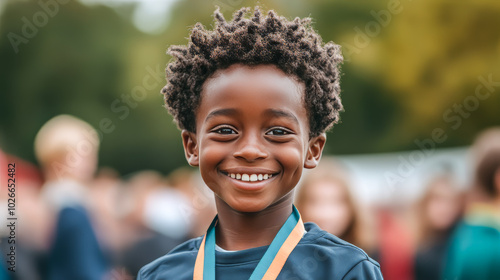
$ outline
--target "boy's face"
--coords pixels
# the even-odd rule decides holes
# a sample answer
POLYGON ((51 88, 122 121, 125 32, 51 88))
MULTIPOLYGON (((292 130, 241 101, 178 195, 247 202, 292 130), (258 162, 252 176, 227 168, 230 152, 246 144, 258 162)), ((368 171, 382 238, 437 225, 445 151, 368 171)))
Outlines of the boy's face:
POLYGON ((216 195, 216 199, 220 199, 234 210, 241 212, 259 212, 274 204, 281 203, 291 203, 293 198, 293 189, 300 179, 303 168, 314 168, 319 161, 326 139, 323 135, 309 139, 309 129, 307 113, 303 100, 304 85, 272 65, 261 65, 251 68, 238 63, 218 72, 214 76, 206 81, 203 88, 201 102, 196 115, 196 133, 182 132, 183 143, 188 161, 191 165, 199 167, 203 179, 216 195))

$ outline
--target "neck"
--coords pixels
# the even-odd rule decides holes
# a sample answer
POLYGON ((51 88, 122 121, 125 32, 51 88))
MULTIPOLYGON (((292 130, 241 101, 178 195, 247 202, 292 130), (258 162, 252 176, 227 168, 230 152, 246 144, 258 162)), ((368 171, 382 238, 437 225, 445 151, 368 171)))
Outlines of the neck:
POLYGON ((241 250, 269 245, 292 212, 292 192, 289 196, 261 211, 252 213, 239 212, 233 209, 227 204, 219 198, 216 198, 216 205, 218 212, 218 224, 216 228, 216 243, 222 248, 226 250, 241 250))

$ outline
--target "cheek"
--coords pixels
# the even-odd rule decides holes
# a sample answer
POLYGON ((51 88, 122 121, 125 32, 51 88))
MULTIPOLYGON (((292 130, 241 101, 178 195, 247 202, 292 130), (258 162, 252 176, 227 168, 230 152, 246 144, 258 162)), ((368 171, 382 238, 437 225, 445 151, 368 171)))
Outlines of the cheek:
POLYGON ((200 147, 199 154, 199 167, 200 173, 205 183, 214 191, 213 186, 215 185, 216 179, 217 166, 223 159, 227 157, 228 149, 214 143, 200 147))
POLYGON ((285 169, 292 170, 297 170, 301 171, 304 163, 305 153, 304 155, 303 149, 299 143, 292 143, 289 145, 283 146, 275 149, 275 154, 276 158, 280 161, 285 169))
POLYGON ((229 151, 229 147, 221 145, 215 142, 207 144, 201 147, 199 151, 200 166, 200 170, 202 173, 204 168, 212 168, 223 159, 226 158, 229 151))
POLYGON ((284 175, 288 181, 289 187, 285 189, 291 189, 295 187, 299 181, 302 174, 304 157, 300 150, 295 147, 284 147, 281 149, 276 149, 275 153, 277 161, 282 165, 283 169, 284 175))

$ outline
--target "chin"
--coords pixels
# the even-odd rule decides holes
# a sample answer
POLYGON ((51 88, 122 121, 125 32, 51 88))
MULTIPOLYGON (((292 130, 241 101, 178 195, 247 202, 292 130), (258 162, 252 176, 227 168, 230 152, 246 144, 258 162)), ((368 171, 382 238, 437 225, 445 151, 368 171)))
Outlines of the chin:
POLYGON ((247 213, 253 213, 260 212, 266 209, 266 208, 270 205, 262 201, 253 201, 245 200, 243 201, 226 201, 227 204, 234 210, 238 212, 247 213))

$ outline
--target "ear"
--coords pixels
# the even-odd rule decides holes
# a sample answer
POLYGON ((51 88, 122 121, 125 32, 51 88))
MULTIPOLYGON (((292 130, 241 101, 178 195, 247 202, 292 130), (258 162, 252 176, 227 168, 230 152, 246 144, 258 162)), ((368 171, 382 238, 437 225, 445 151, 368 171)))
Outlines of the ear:
POLYGON ((198 156, 199 152, 197 143, 196 138, 196 134, 188 131, 186 130, 182 130, 181 135, 186 158, 190 166, 198 166, 199 164, 199 158, 198 156))
POLYGON ((315 168, 318 164, 320 160, 324 146, 326 142, 326 135, 327 134, 323 133, 321 135, 314 137, 309 140, 308 148, 306 156, 306 159, 304 163, 304 168, 306 168, 310 169, 315 168))

